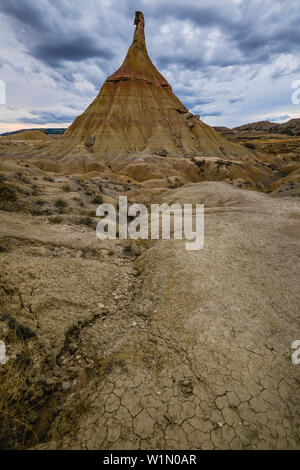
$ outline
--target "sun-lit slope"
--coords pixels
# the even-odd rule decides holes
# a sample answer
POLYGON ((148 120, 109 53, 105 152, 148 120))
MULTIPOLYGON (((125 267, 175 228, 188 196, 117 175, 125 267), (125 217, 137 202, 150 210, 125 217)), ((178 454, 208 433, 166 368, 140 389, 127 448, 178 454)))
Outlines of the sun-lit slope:
POLYGON ((135 22, 136 26, 133 42, 121 67, 111 76, 107 78, 98 96, 82 115, 78 117, 60 140, 56 148, 58 152, 75 154, 87 151, 108 159, 139 153, 152 154, 161 149, 165 150, 168 154, 182 156, 187 154, 191 156, 240 156, 247 158, 251 153, 243 147, 231 144, 222 137, 218 133, 191 114, 175 95, 166 79, 156 69, 148 55, 145 40, 143 14, 138 11, 135 22))
POLYGON ((41 140, 45 141, 50 140, 50 137, 45 132, 38 130, 27 130, 29 131, 25 131, 18 133, 6 136, 1 136, 1 142, 5 142, 6 141, 11 142, 32 141, 37 141, 41 140))

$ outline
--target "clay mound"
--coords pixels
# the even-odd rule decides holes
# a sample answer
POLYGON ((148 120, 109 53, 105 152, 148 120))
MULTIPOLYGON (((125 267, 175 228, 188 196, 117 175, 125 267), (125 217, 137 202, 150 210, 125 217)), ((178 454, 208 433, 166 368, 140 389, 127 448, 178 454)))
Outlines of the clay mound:
POLYGON ((8 136, 2 137, 3 139, 7 139, 10 141, 27 141, 38 140, 42 140, 46 141, 49 140, 49 135, 42 131, 32 130, 30 131, 26 131, 15 134, 8 136))
POLYGON ((119 157, 123 158, 128 156, 137 154, 167 156, 208 156, 225 157, 223 156, 250 158, 252 153, 246 148, 228 142, 214 130, 202 122, 185 107, 174 94, 170 85, 167 81, 157 70, 149 58, 145 42, 144 25, 144 17, 141 12, 137 12, 135 22, 136 26, 133 42, 122 65, 112 76, 108 77, 96 99, 81 116, 77 117, 61 139, 53 147, 52 153, 58 155, 71 154, 75 156, 89 152, 109 160, 119 157))

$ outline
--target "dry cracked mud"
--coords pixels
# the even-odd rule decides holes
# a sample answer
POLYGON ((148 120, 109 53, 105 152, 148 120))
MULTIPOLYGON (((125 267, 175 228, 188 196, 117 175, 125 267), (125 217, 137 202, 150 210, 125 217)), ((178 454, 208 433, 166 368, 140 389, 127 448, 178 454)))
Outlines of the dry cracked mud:
POLYGON ((42 449, 296 449, 300 447, 300 367, 291 363, 291 343, 300 338, 299 307, 299 203, 293 198, 276 199, 264 194, 238 189, 224 183, 208 182, 188 185, 160 195, 160 202, 205 203, 205 247, 199 252, 186 252, 184 241, 126 242, 97 240, 93 229, 64 223, 57 225, 50 224, 46 218, 1 211, 0 237, 2 246, 0 283, 2 316, 0 320, 0 332, 7 342, 10 361, 3 368, 7 376, 7 414, 13 405, 17 415, 6 421, 6 446, 42 449), (34 334, 29 337, 12 328, 13 320, 34 334), (20 409, 14 405, 20 400, 20 409))

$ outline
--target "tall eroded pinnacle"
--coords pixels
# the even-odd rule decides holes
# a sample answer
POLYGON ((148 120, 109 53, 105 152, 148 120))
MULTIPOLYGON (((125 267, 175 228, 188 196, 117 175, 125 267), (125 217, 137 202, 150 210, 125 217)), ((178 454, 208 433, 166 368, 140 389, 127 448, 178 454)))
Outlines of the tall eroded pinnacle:
POLYGON ((140 11, 136 11, 135 14, 135 18, 134 25, 138 25, 140 20, 142 19, 144 22, 144 16, 142 12, 140 11))
POLYGON ((145 27, 145 22, 143 13, 139 11, 136 11, 134 25, 136 25, 135 33, 134 34, 134 38, 133 42, 136 43, 136 47, 138 47, 145 50, 146 52, 145 33, 144 29, 145 27))
POLYGON ((146 46, 145 35, 145 22, 143 13, 138 10, 135 14, 135 18, 134 25, 136 26, 133 41, 129 49, 125 59, 121 67, 111 76, 107 78, 106 82, 115 82, 133 80, 143 80, 149 84, 155 84, 171 90, 171 87, 165 78, 161 75, 153 64, 148 54, 146 46))

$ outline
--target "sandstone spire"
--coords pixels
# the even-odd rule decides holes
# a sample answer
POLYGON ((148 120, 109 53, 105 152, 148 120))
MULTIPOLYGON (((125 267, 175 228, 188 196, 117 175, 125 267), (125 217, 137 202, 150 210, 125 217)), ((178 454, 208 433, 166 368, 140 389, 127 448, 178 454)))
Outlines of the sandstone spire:
POLYGON ((85 112, 74 121, 58 144, 59 148, 54 149, 57 154, 65 154, 82 155, 88 152, 97 157, 107 159, 124 158, 130 155, 150 155, 154 154, 176 156, 236 156, 237 152, 235 145, 228 142, 211 128, 192 115, 173 93, 170 85, 153 64, 148 54, 145 39, 145 22, 143 13, 138 11, 135 16, 135 29, 133 41, 122 65, 114 74, 107 78, 94 102, 89 106, 85 112))
POLYGON ((135 23, 136 27, 132 44, 121 67, 111 76, 105 81, 110 82, 129 79, 140 79, 152 84, 156 84, 172 89, 167 81, 158 71, 153 64, 148 54, 146 46, 145 35, 145 22, 143 12, 136 12, 135 23))

